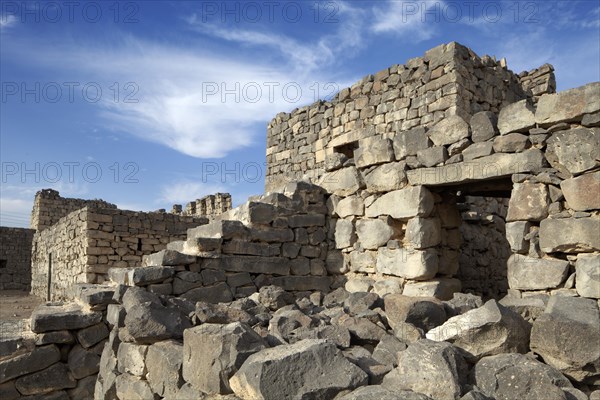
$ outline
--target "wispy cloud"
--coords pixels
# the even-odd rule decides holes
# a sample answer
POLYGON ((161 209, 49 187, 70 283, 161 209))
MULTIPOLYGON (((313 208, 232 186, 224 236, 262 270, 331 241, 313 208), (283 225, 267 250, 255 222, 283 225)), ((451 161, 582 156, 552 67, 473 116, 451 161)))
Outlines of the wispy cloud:
POLYGON ((406 40, 417 41, 422 41, 430 39, 436 35, 435 19, 428 15, 432 10, 445 6, 445 2, 440 0, 427 0, 418 2, 414 1, 400 0, 389 0, 382 5, 373 7, 373 11, 374 19, 371 26, 372 31, 379 34, 386 33, 391 33, 396 35, 403 36, 406 40))
POLYGON ((15 25, 18 21, 16 16, 9 14, 5 14, 7 15, 0 15, 0 30, 5 30, 15 25))

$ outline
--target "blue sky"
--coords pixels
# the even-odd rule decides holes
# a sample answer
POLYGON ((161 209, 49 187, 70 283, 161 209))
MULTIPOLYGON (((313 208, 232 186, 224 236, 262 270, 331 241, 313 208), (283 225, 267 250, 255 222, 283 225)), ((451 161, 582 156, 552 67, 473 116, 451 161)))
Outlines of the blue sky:
POLYGON ((27 226, 34 193, 41 188, 56 188, 64 197, 101 198, 127 209, 148 211, 186 202, 217 191, 231 192, 236 205, 264 189, 266 125, 276 114, 328 97, 366 75, 417 56, 439 44, 457 40, 478 53, 506 57, 509 68, 518 73, 548 63, 555 65, 559 91, 600 80, 600 1, 258 1, 254 2, 214 1, 110 1, 42 2, 1 0, 0 5, 0 158, 2 165, 0 200, 0 224, 4 226, 27 226))

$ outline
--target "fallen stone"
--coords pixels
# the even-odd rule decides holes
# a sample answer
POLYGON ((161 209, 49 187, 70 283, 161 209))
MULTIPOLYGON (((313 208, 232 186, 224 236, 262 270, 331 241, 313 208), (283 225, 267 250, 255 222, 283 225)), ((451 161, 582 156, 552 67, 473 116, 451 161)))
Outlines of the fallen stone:
POLYGON ((305 339, 324 339, 335 344, 337 347, 342 349, 350 347, 351 343, 351 335, 349 330, 343 326, 333 325, 325 325, 312 328, 306 327, 300 327, 292 331, 288 336, 289 343, 292 344, 305 339))
POLYGON ((464 138, 468 138, 470 135, 470 130, 469 125, 465 122, 463 118, 457 115, 453 115, 445 118, 432 127, 428 134, 431 140, 436 146, 449 145, 459 141, 464 138))
POLYGON ((308 328, 313 327, 313 320, 299 310, 285 308, 275 313, 269 322, 268 330, 272 337, 271 340, 274 344, 280 344, 289 343, 292 335, 292 332, 301 327, 308 328))
POLYGON ((114 286, 104 285, 96 285, 98 284, 91 285, 83 284, 79 284, 77 288, 78 292, 79 292, 78 296, 81 301, 91 306, 106 305, 113 303, 113 299, 115 288, 114 286))
POLYGON ((85 328, 89 326, 94 325, 100 322, 102 318, 102 313, 85 311, 82 307, 74 303, 54 305, 54 303, 49 303, 38 306, 33 312, 31 318, 31 330, 36 333, 40 333, 58 330, 72 330, 85 328))
POLYGON ((66 330, 61 331, 54 331, 38 334, 36 336, 36 340, 35 342, 36 346, 40 346, 48 344, 69 344, 74 342, 74 338, 70 331, 66 330))
POLYGON ((499 303, 522 316, 527 322, 531 323, 541 315, 542 315, 546 307, 547 300, 537 297, 532 297, 518 298, 509 296, 505 296, 499 303))
POLYGON ((484 142, 491 138, 495 136, 499 133, 497 127, 497 118, 495 114, 490 111, 482 111, 475 114, 471 117, 470 124, 472 134, 471 138, 474 143, 480 142, 484 142))
POLYGON ((542 259, 513 254, 507 261, 507 276, 510 289, 529 290, 535 290, 557 288, 567 277, 569 269, 569 262, 556 259, 542 259))
POLYGON ((333 398, 342 390, 352 389, 367 384, 367 375, 358 367, 346 360, 333 343, 329 343, 323 340, 305 340, 294 344, 279 346, 275 348, 263 350, 250 356, 235 375, 230 380, 230 385, 236 395, 242 398, 263 399, 304 398, 333 398), (327 375, 321 372, 328 371, 327 375))
POLYGON ((428 396, 437 400, 455 400, 463 393, 463 387, 466 382, 467 366, 458 350, 448 343, 425 340, 421 340, 415 343, 410 344, 406 350, 398 353, 398 366, 384 377, 382 386, 392 391, 401 390, 411 390, 428 396))
POLYGON ((547 127, 560 122, 578 121, 585 114, 590 114, 600 110, 600 101, 598 98, 598 92, 600 89, 600 83, 594 82, 587 85, 553 94, 546 94, 541 97, 538 102, 535 118, 537 123, 543 127, 547 127))
POLYGON ((596 128, 575 128, 570 130, 555 132, 547 141, 547 147, 545 155, 551 166, 564 173, 569 174, 579 174, 594 168, 600 165, 600 129, 596 128))
POLYGON ((32 351, 0 362, 0 384, 21 376, 35 372, 46 368, 59 361, 61 357, 59 349, 56 345, 48 345, 50 346, 35 347, 32 351))
POLYGON ((137 287, 128 287, 124 295, 123 295, 121 303, 128 314, 133 307, 143 303, 147 303, 147 302, 159 305, 163 305, 161 301, 157 294, 152 293, 148 291, 143 288, 137 287))
POLYGON ((170 266, 187 265, 195 263, 197 259, 196 256, 192 255, 184 254, 177 251, 171 250, 161 250, 161 251, 148 255, 144 255, 142 261, 142 266, 170 266))
POLYGON ((463 314, 471 310, 476 309, 480 307, 484 304, 480 296, 468 293, 454 293, 453 298, 449 300, 442 302, 445 306, 448 316, 454 316, 463 314))
POLYGON ((431 398, 423 394, 405 390, 389 390, 379 385, 371 385, 367 386, 364 386, 357 389, 348 394, 341 397, 340 400, 432 400, 431 398))
POLYGON ((435 249, 417 250, 380 248, 378 252, 376 268, 379 273, 397 276, 410 279, 423 280, 427 280, 433 278, 438 271, 438 256, 435 249))
POLYGON ((558 371, 526 355, 514 354, 504 354, 485 357, 477 363, 471 373, 473 382, 485 395, 495 399, 519 399, 546 400, 550 399, 565 400, 570 399, 565 394, 562 388, 572 388, 572 383, 558 371))
POLYGON ((502 136, 511 132, 526 132, 535 126, 536 121, 533 108, 529 101, 525 99, 505 106, 500 111, 498 118, 498 130, 502 136))
POLYGON ((343 305, 345 312, 354 315, 359 314, 368 310, 372 310, 379 306, 383 304, 380 297, 375 293, 369 293, 365 291, 360 292, 351 292, 348 297, 344 300, 343 305))
POLYGON ((398 352, 404 351, 408 346, 395 337, 390 335, 387 335, 382 338, 375 348, 372 355, 374 359, 383 365, 389 366, 393 368, 398 366, 398 352))
POLYGON ((353 340, 352 343, 369 344, 374 345, 381 341, 384 337, 388 335, 385 330, 373 322, 366 318, 357 317, 343 316, 338 322, 339 325, 349 330, 353 340))
POLYGON ((265 348, 265 344, 262 338, 247 325, 237 322, 228 325, 210 324, 205 324, 185 331, 183 353, 183 376, 185 380, 204 392, 210 394, 231 393, 229 380, 240 368, 249 356, 265 348))
POLYGON ((506 219, 507 222, 514 221, 540 221, 548 216, 548 211, 549 199, 547 186, 545 184, 531 183, 517 183, 513 186, 506 219))
POLYGON ((446 312, 443 304, 437 299, 433 297, 413 297, 397 294, 390 294, 384 298, 384 306, 388 322, 395 333, 399 330, 404 328, 406 322, 426 332, 434 328, 443 324, 447 318, 446 312))
POLYGON ((433 196, 429 190, 423 186, 411 186, 403 189, 387 193, 380 197, 366 208, 366 217, 373 218, 383 215, 388 215, 394 218, 409 218, 417 216, 426 217, 433 211, 434 203, 433 196))
POLYGON ((125 326, 133 339, 138 343, 150 344, 159 341, 171 338, 182 338, 184 330, 191 326, 187 316, 182 315, 178 309, 174 308, 170 308, 154 303, 143 303, 132 307, 127 314, 125 318, 125 326))
POLYGON ((551 296, 544 314, 534 321, 531 336, 531 350, 541 356, 547 364, 557 369, 576 382, 597 381, 600 376, 600 347, 596 344, 600 343, 600 314, 596 300, 572 297, 551 296))
POLYGON ((146 286, 150 284, 163 282, 167 279, 171 278, 175 273, 175 269, 171 267, 153 266, 144 267, 132 268, 129 273, 129 283, 136 286, 146 286))
POLYGON ((282 276, 280 277, 276 277, 272 279, 272 284, 281 287, 285 290, 294 291, 314 291, 329 292, 332 279, 330 276, 282 276))
POLYGON ((582 297, 600 299, 600 254, 579 254, 576 263, 576 282, 575 286, 578 294, 582 297))
POLYGON ((275 311, 289 304, 293 303, 294 299, 293 295, 280 287, 271 285, 269 286, 264 286, 260 288, 259 293, 258 299, 261 304, 273 311, 275 311))
POLYGON ((363 248, 375 250, 387 243, 394 233, 393 229, 385 222, 379 219, 371 220, 363 219, 356 222, 356 230, 359 241, 363 248))
POLYGON ((567 179, 561 182, 560 187, 570 208, 577 211, 585 211, 597 209, 600 209, 600 172, 595 172, 580 176, 575 178, 567 179))
POLYGON ((571 253, 587 252, 600 250, 600 235, 597 234, 600 232, 600 218, 596 217, 591 217, 587 218, 544 219, 540 224, 539 239, 540 249, 546 253, 558 252, 571 253))
POLYGON ((526 353, 528 349, 530 326, 520 315, 499 304, 494 300, 490 300, 483 306, 451 318, 442 325, 427 332, 426 337, 431 340, 448 342, 459 348, 464 350, 472 361, 479 359, 486 356, 504 353, 526 353))

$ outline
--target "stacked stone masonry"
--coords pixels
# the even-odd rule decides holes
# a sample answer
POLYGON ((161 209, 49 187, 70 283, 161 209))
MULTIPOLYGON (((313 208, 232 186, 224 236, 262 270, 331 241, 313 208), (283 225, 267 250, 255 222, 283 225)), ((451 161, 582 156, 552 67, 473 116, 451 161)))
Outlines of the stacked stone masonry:
POLYGON ((122 268, 140 266, 143 256, 165 249, 168 243, 185 237, 188 228, 199 226, 209 221, 205 218, 159 213, 136 212, 109 208, 84 207, 67 215, 50 227, 34 234, 32 254, 32 293, 46 299, 49 291, 51 299, 72 299, 74 295, 74 287, 76 283, 102 283, 106 278, 109 269, 113 267, 122 268))
POLYGON ((232 199, 230 193, 215 193, 217 194, 204 196, 204 197, 188 203, 184 209, 180 204, 173 205, 171 213, 179 215, 183 215, 212 218, 216 217, 232 208, 232 199))
POLYGON ((31 245, 34 231, 29 229, 0 227, 0 290, 12 290, 29 291, 31 286, 31 245))

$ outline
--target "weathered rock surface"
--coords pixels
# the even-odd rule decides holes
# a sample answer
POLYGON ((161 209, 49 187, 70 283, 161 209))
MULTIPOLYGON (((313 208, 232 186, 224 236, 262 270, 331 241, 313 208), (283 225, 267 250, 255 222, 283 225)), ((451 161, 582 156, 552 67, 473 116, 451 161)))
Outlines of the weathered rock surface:
POLYGON ((498 130, 502 136, 511 132, 525 132, 529 129, 535 126, 536 121, 533 108, 528 100, 522 100, 503 107, 500 111, 498 118, 498 130))
POLYGON ((558 287, 567 277, 569 269, 569 262, 556 259, 542 259, 513 254, 507 262, 507 275, 510 288, 524 290, 534 290, 554 288, 558 287))
POLYGON ((539 241, 541 250, 547 253, 557 252, 572 253, 596 251, 600 250, 600 222, 600 218, 596 217, 588 217, 586 218, 544 219, 540 224, 539 241))
POLYGON ((546 363, 559 370, 573 380, 580 382, 588 380, 595 381, 600 377, 600 332, 600 314, 596 300, 570 297, 551 296, 545 311, 534 323, 531 334, 531 350, 542 357, 546 363))
POLYGON ((366 249, 377 249, 381 246, 385 245, 392 236, 394 232, 392 228, 385 222, 379 219, 371 220, 364 219, 366 220, 360 220, 356 222, 356 231, 361 245, 366 249))
POLYGON ((576 289, 578 294, 583 297, 600 299, 600 254, 579 254, 576 263, 576 289))
POLYGON ((183 361, 183 376, 185 380, 204 392, 210 394, 231 393, 229 380, 238 370, 249 356, 265 348, 265 344, 262 338, 247 325, 237 322, 225 325, 217 324, 205 324, 185 331, 184 336, 183 361))
POLYGON ((33 311, 31 319, 31 330, 36 333, 58 330, 71 330, 84 328, 93 325, 98 324, 102 318, 102 313, 86 311, 80 306, 75 303, 61 304, 50 303, 46 305, 40 305, 33 311))
POLYGON ((377 259, 376 268, 379 273, 387 274, 411 279, 422 280, 426 280, 434 277, 438 270, 438 256, 435 249, 418 250, 381 248, 378 252, 377 259))
POLYGON ((397 294, 390 294, 384 298, 384 305, 388 322, 390 326, 395 332, 404 327, 404 323, 409 323, 416 327, 421 329, 426 332, 436 327, 441 325, 446 321, 447 317, 443 303, 434 297, 413 297, 397 294))
POLYGON ((244 399, 271 399, 276 400, 284 398, 315 398, 332 398, 342 390, 355 388, 367 383, 367 375, 358 367, 346 360, 336 348, 334 344, 321 340, 305 340, 294 344, 263 350, 249 357, 244 363, 240 369, 230 380, 231 387, 236 395, 244 399), (319 368, 314 367, 319 364, 319 368))
POLYGON ((434 145, 439 146, 452 144, 470 136, 470 128, 463 118, 457 115, 454 115, 443 119, 434 126, 428 133, 429 137, 434 144, 434 145))
POLYGON ((57 363, 47 368, 29 375, 18 378, 15 382, 15 386, 20 393, 24 395, 33 395, 45 393, 68 388, 76 388, 76 381, 69 371, 67 366, 62 363, 57 363))
POLYGON ((173 340, 169 340, 153 344, 148 347, 146 356, 147 374, 147 380, 153 392, 162 397, 170 398, 174 398, 178 391, 184 382, 181 373, 183 357, 183 346, 179 343, 173 340))
POLYGON ((355 167, 347 167, 335 171, 324 174, 319 183, 327 192, 345 197, 356 193, 363 185, 359 174, 355 167))
POLYGON ((455 346, 466 351, 468 355, 474 359, 478 359, 486 356, 504 353, 526 353, 528 349, 530 326, 520 315, 499 304, 494 300, 490 300, 483 306, 451 318, 442 325, 427 332, 426 337, 431 340, 450 342, 455 346))
POLYGON ((359 388, 340 398, 340 400, 431 400, 431 398, 423 394, 405 390, 391 390, 379 385, 370 385, 359 388))
POLYGON ((538 103, 535 118, 536 122, 545 127, 561 122, 567 122, 577 120, 585 114, 597 112, 600 108, 600 100, 598 96, 600 89, 600 83, 596 82, 579 87, 553 94, 547 94, 541 97, 538 103))
POLYGON ((600 164, 600 128, 584 128, 580 127, 572 129, 560 131, 553 134, 547 141, 547 147, 545 155, 548 161, 553 167, 562 172, 569 174, 579 174, 594 168, 600 164))
POLYGON ((422 186, 413 186, 403 189, 386 193, 366 208, 366 216, 372 218, 384 215, 388 215, 394 218, 409 218, 417 216, 427 217, 433 209, 434 203, 433 197, 430 191, 426 188, 422 186))
POLYGON ((577 211, 584 211, 596 209, 600 209, 600 172, 595 172, 580 176, 575 178, 567 179, 561 182, 560 187, 570 208, 577 211))
POLYGON ((543 184, 531 183, 518 183, 514 185, 511 197, 509 203, 508 213, 506 221, 540 221, 548 216, 548 208, 549 202, 547 186, 543 184))
POLYGON ((571 399, 564 392, 563 388, 572 388, 572 383, 558 371, 553 368, 525 355, 519 354, 502 354, 482 358, 471 371, 473 383, 482 390, 484 394, 492 398, 500 400, 526 399, 537 400, 564 400, 571 399))
POLYGON ((125 318, 125 325, 129 334, 133 337, 136 342, 148 344, 171 338, 179 338, 183 336, 183 331, 191 325, 188 319, 176 308, 170 308, 154 303, 143 303, 132 307, 127 314, 125 318))
POLYGON ((49 346, 38 347, 31 352, 23 354, 7 360, 0 361, 0 383, 6 382, 16 377, 35 372, 43 369, 59 361, 61 357, 58 347, 54 345, 47 345, 49 346))
POLYGON ((427 134, 424 128, 421 127, 398 133, 394 138, 393 144, 395 155, 397 160, 402 160, 409 156, 415 156, 419 150, 427 149, 431 143, 427 134))
POLYGON ((471 117, 470 124, 472 133, 471 138, 474 143, 484 142, 498 134, 497 123, 497 118, 495 114, 489 111, 482 111, 475 114, 471 117))
POLYGON ((424 394, 434 399, 445 400, 453 400, 459 398, 463 392, 463 386, 466 382, 467 367, 465 362, 458 350, 448 343, 425 340, 421 340, 408 346, 407 350, 399 353, 398 367, 384 377, 382 386, 392 391, 403 390, 409 390, 424 394))

